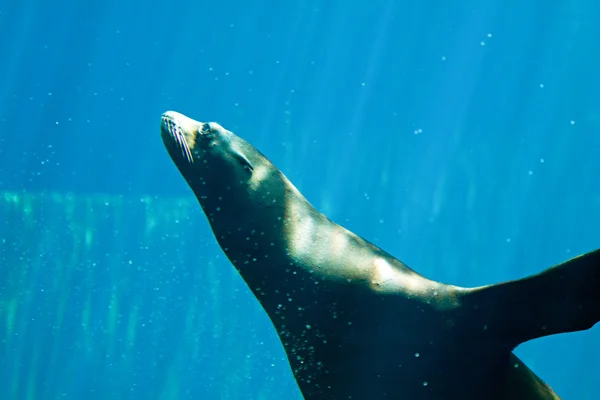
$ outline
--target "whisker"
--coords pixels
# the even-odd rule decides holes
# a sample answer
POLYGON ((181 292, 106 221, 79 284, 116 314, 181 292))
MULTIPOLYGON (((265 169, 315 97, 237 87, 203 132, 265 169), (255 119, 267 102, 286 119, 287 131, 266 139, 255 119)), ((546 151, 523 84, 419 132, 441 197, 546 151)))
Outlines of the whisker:
POLYGON ((182 155, 186 158, 188 162, 193 163, 194 161, 192 153, 186 140, 180 128, 172 119, 163 117, 166 126, 169 133, 174 140, 177 146, 182 151, 182 155))

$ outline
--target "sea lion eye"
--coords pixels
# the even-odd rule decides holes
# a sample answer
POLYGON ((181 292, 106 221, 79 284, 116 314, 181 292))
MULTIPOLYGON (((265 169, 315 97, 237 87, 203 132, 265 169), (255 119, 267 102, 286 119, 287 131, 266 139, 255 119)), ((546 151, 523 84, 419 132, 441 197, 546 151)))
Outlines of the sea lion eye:
POLYGON ((210 123, 203 123, 200 132, 203 135, 211 135, 212 133, 212 129, 210 125, 210 123))

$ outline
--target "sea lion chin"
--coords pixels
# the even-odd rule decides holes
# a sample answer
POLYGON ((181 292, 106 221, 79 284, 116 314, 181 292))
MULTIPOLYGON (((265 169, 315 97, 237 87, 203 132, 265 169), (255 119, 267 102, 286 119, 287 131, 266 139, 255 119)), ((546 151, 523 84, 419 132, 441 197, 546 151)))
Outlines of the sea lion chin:
POLYGON ((385 399, 444 400, 537 400, 558 399, 557 395, 511 352, 519 343, 547 335, 588 329, 600 320, 600 251, 596 250, 524 279, 475 288, 461 288, 425 278, 385 251, 330 220, 312 206, 285 176, 267 158, 248 142, 214 122, 202 123, 170 110, 161 117, 161 136, 171 158, 197 197, 218 243, 267 313, 284 347, 293 374, 306 400, 326 399, 381 400, 385 399))

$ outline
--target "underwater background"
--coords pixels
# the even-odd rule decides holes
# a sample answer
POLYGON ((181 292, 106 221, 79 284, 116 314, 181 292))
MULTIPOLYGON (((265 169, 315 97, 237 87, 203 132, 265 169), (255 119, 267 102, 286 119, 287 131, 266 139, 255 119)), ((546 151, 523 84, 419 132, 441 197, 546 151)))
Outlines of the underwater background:
MULTIPOLYGON (((465 287, 521 278, 600 246, 600 3, 595 1, 389 1, 150 1, 0 0, 0 399, 258 399, 301 399, 280 343, 265 313, 217 246, 200 207, 163 148, 159 133, 160 113, 172 109, 203 121, 216 121, 246 139, 272 160, 315 206, 335 221, 382 247, 427 277, 465 287)), ((515 353, 564 399, 600 400, 600 326, 587 331, 542 338, 519 346, 515 353)))

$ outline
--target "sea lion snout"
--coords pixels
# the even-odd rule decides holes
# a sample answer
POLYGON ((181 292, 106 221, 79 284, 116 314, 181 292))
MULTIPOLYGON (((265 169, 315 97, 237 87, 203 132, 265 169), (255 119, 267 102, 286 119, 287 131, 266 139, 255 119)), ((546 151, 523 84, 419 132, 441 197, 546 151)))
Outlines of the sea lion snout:
POLYGON ((194 163, 194 158, 192 152, 193 151, 198 133, 202 132, 205 124, 194 120, 180 113, 172 111, 166 111, 161 117, 161 135, 164 143, 173 157, 173 151, 177 149, 188 163, 194 163))
POLYGON ((197 130, 199 126, 203 125, 203 123, 192 119, 180 113, 173 111, 166 111, 161 117, 161 123, 163 124, 169 121, 175 123, 182 128, 190 131, 197 130))

